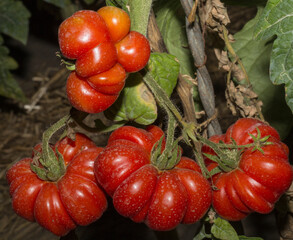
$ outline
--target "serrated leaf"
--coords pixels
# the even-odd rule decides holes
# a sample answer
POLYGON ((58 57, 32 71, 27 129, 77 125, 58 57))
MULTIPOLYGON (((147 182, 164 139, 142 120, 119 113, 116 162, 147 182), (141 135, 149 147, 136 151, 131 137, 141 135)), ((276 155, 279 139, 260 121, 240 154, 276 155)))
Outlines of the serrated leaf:
POLYGON ((104 112, 105 116, 109 119, 116 122, 125 121, 131 121, 135 122, 139 124, 148 125, 152 123, 156 120, 157 116, 157 106, 154 98, 152 94, 145 84, 144 85, 143 79, 140 73, 133 73, 127 78, 125 86, 116 102, 109 108, 104 112))
POLYGON ((23 102, 27 101, 21 89, 18 84, 13 77, 9 70, 14 68, 15 67, 15 63, 11 63, 12 59, 12 58, 8 56, 9 52, 8 48, 4 47, 5 46, 0 45, 0 95, 9 98, 15 99, 19 101, 23 102))
POLYGON ((152 53, 148 63, 147 68, 150 72, 153 77, 158 83, 165 91, 169 97, 170 97, 176 85, 179 72, 180 66, 175 56, 165 53, 152 53))
POLYGON ((259 98, 264 104, 262 110, 267 121, 278 130, 282 138, 286 136, 292 127, 293 119, 291 112, 286 103, 284 97, 284 91, 283 87, 274 85, 271 83, 269 75, 269 66, 270 56, 272 49, 272 43, 268 43, 267 40, 255 40, 253 36, 255 25, 257 23, 262 11, 260 7, 257 16, 246 24, 243 29, 236 34, 234 36, 236 40, 232 45, 237 54, 241 59, 247 72, 253 87, 253 90, 258 94, 259 98))
POLYGON ((30 16, 30 13, 26 8, 21 1, 7 0, 1 0, 0 3, 0 32, 1 32, 17 40, 18 40, 24 44, 26 43, 28 34, 28 20, 30 16))
POLYGON ((193 76, 195 71, 194 61, 189 49, 188 44, 185 27, 185 14, 181 6, 180 1, 175 0, 163 1, 165 0, 154 1, 154 9, 156 16, 157 23, 169 53, 175 56, 178 60, 180 64, 180 71, 183 75, 185 74, 193 76))
POLYGON ((239 235, 239 240, 264 240, 262 238, 258 237, 248 237, 241 235, 240 237, 239 235))
POLYGON ((271 81, 275 84, 285 84, 285 100, 293 113, 293 43, 293 1, 275 0, 269 0, 255 28, 255 36, 257 39, 266 40, 276 35, 277 37, 273 44, 270 66, 270 73, 271 81))
POLYGON ((221 218, 216 218, 211 228, 211 232, 215 238, 222 240, 239 240, 237 233, 230 223, 227 221, 221 218))
POLYGON ((61 8, 65 8, 68 2, 68 0, 42 0, 46 2, 54 5, 61 8))

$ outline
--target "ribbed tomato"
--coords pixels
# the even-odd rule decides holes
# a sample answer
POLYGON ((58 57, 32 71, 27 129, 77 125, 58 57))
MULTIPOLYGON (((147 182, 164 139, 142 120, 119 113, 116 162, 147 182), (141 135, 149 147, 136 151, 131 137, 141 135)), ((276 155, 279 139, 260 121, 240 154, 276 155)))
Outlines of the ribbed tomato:
MULTIPOLYGON (((7 181, 10 186, 10 194, 12 198, 12 205, 15 212, 22 217, 30 221, 36 221, 42 226, 56 235, 61 236, 65 235, 78 225, 87 225, 100 218, 107 207, 107 201, 103 191, 98 187, 93 170, 94 160, 103 149, 95 146, 82 150, 84 145, 77 143, 74 147, 72 141, 62 140, 59 148, 61 155, 63 152, 66 159, 73 151, 77 154, 67 163, 65 174, 55 181, 42 180, 31 170, 32 158, 25 158, 17 162, 8 170, 6 175, 7 181), (69 148, 62 146, 66 141, 70 144, 69 148)), ((89 139, 81 140, 82 135, 76 138, 82 143, 89 143, 89 139)))
MULTIPOLYGON (((237 121, 236 123, 229 127, 225 135, 225 142, 230 143, 234 140, 237 145, 244 145, 253 143, 253 136, 262 138, 268 135, 270 144, 261 146, 261 151, 253 148, 255 147, 243 148, 239 161, 235 169, 228 172, 219 173, 213 177, 213 182, 215 186, 212 203, 215 210, 219 215, 228 220, 237 221, 247 216, 250 212, 267 213, 273 210, 275 203, 280 197, 290 186, 293 178, 293 172, 288 160, 288 147, 280 141, 280 137, 276 130, 269 125, 259 120, 250 118, 244 118, 237 121)), ((218 136, 222 139, 224 137, 218 136)))
POLYGON ((128 217, 137 222, 144 222, 151 228, 157 230, 169 230, 176 227, 180 223, 193 223, 200 219, 207 211, 211 202, 211 189, 207 180, 200 174, 198 165, 191 159, 184 156, 174 168, 166 170, 159 170, 155 165, 151 163, 151 151, 153 146, 163 135, 162 130, 156 126, 152 126, 144 130, 129 126, 124 126, 114 131, 110 137, 107 146, 100 154, 95 162, 95 174, 98 181, 105 190, 113 199, 114 206, 121 215, 128 217))

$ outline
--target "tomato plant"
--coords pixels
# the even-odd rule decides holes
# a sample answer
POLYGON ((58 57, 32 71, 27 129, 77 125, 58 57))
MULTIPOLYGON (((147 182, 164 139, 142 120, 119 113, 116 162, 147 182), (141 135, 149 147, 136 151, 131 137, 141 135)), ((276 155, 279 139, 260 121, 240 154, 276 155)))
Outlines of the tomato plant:
POLYGON ((115 209, 122 215, 130 218, 136 222, 144 222, 151 228, 157 230, 169 230, 176 227, 180 223, 193 223, 197 221, 205 214, 209 207, 211 202, 211 191, 209 183, 200 173, 197 164, 191 159, 183 156, 173 169, 158 169, 155 165, 151 163, 151 151, 154 145, 163 135, 162 130, 155 126, 152 126, 145 130, 129 126, 124 126, 114 131, 110 136, 107 147, 102 151, 95 162, 95 174, 98 181, 108 194, 112 196, 115 209))
MULTIPOLYGON (((76 141, 71 140, 67 137, 56 143, 55 148, 57 148, 66 160, 66 168, 62 176, 53 181, 46 179, 42 179, 32 170, 31 165, 36 163, 36 159, 29 158, 25 158, 17 162, 8 170, 6 175, 7 181, 10 187, 10 194, 12 198, 12 205, 15 212, 22 217, 30 221, 36 221, 42 226, 58 236, 63 236, 78 225, 87 225, 101 217, 107 206, 106 198, 103 192, 98 186, 96 182, 93 170, 94 161, 103 148, 96 147, 92 141, 83 134, 76 134, 76 141)), ((46 169, 41 164, 41 169, 46 169)))

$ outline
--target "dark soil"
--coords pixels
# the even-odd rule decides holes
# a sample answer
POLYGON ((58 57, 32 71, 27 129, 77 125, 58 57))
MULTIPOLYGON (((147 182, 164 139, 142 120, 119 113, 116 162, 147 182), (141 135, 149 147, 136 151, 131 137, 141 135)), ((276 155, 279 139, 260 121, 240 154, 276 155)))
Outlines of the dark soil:
MULTIPOLYGON (((58 238, 35 223, 28 222, 19 217, 13 212, 7 184, 5 180, 5 172, 12 164, 24 157, 30 156, 34 145, 40 142, 43 131, 70 111, 70 107, 66 98, 64 86, 67 74, 60 65, 60 61, 56 58, 55 53, 58 49, 57 38, 57 29, 60 19, 56 15, 54 8, 40 10, 31 0, 28 4, 32 13, 31 30, 27 45, 23 46, 16 42, 8 39, 8 43, 12 56, 16 58, 20 66, 19 70, 15 72, 15 76, 26 95, 32 104, 23 105, 7 99, 0 98, 0 114, 1 118, 0 125, 1 132, 0 137, 0 240, 22 240, 26 239, 35 240, 52 240, 58 238), (42 95, 39 94, 42 87, 46 89, 42 95), (29 112, 28 106, 33 107, 29 112)), ((151 231, 143 224, 135 224, 129 220, 121 217, 110 207, 101 220, 87 228, 83 227, 78 230, 78 234, 85 234, 90 229, 95 229, 95 235, 88 234, 87 239, 156 239, 157 234, 151 231)), ((224 131, 234 118, 226 107, 223 94, 224 74, 219 72, 213 52, 208 49, 208 67, 215 85, 217 107, 221 110, 219 118, 224 131)), ((275 225, 274 214, 267 216, 253 215, 244 221, 245 233, 251 236, 261 236, 268 240, 274 240, 279 239, 275 225)), ((254 16, 256 10, 249 8, 231 8, 232 20, 238 25, 232 25, 230 30, 235 32, 241 28, 246 21, 254 16)), ((197 225, 191 226, 180 226, 178 231, 182 240, 192 239, 197 225)), ((100 145, 104 145, 106 141, 106 135, 89 135, 100 145)), ((170 239, 167 233, 164 239, 170 239)), ((74 239, 72 236, 66 239, 74 239)))

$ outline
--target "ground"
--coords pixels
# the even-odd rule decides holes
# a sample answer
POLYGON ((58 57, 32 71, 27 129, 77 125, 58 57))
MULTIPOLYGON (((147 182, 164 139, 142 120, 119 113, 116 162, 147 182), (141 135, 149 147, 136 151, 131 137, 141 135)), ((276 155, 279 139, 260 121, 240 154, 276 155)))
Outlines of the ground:
MULTIPOLYGON (((16 42, 8 39, 8 43, 11 49, 11 54, 16 58, 20 65, 20 69, 13 73, 30 101, 26 106, 4 98, 0 98, 0 114, 1 118, 0 125, 1 132, 0 139, 0 234, 0 240, 21 240, 25 239, 52 240, 59 239, 34 223, 28 222, 17 216, 11 208, 11 202, 5 177, 6 170, 14 163, 24 157, 30 156, 34 145, 40 142, 43 131, 67 113, 70 109, 64 89, 67 73, 55 55, 58 50, 57 37, 57 27, 60 20, 56 19, 52 12, 45 12, 43 8, 36 13, 34 4, 30 9, 34 14, 31 20, 31 31, 27 45, 23 46, 16 42)), ((134 224, 130 220, 120 217, 111 207, 98 223, 94 223, 90 228, 79 228, 79 234, 83 234, 90 229, 96 228, 95 234, 101 239, 155 239, 156 234, 146 228, 144 224, 134 224)), ((243 222, 248 235, 260 236, 260 234, 267 240, 274 240, 278 238, 273 213, 268 217, 254 215, 243 222)), ((221 80, 222 75, 218 73, 217 65, 213 61, 209 61, 209 70, 214 81, 218 107, 225 110, 221 112, 220 120, 225 129, 231 122, 231 115, 225 107, 221 80)), ((232 9, 232 19, 242 17, 243 21, 233 29, 240 29, 247 20, 253 16, 255 9, 248 8, 232 9)), ((180 226, 179 233, 182 239, 187 240, 192 239, 197 225, 190 227, 180 226)), ((100 146, 106 143, 106 136, 101 135, 91 135, 100 146)), ((90 234, 86 239, 95 239, 90 234)), ((208 56, 213 59, 211 51, 208 56)))

